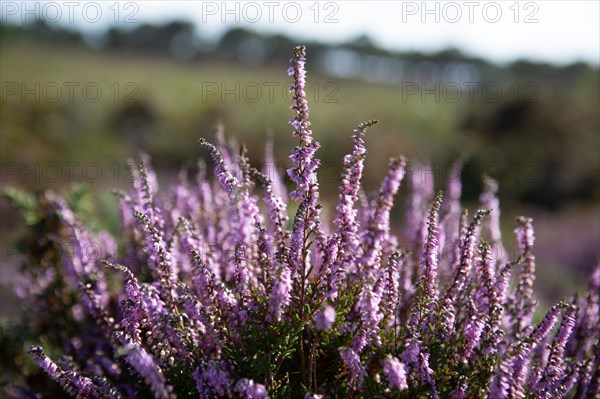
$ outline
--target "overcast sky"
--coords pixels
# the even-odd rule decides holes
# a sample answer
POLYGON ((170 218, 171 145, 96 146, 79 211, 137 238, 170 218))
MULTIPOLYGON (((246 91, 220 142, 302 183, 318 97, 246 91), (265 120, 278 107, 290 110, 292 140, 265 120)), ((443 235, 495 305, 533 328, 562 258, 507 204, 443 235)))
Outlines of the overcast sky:
POLYGON ((242 26, 265 32, 283 33, 293 37, 336 44, 366 33, 378 44, 388 49, 434 51, 452 46, 470 54, 501 62, 509 62, 519 58, 563 64, 579 60, 600 64, 600 1, 515 1, 511 0, 491 1, 322 1, 248 1, 237 2, 207 1, 100 1, 96 2, 52 1, 29 2, 23 8, 23 2, 3 0, 0 11, 2 20, 31 22, 37 15, 58 23, 76 26, 85 31, 98 31, 115 24, 122 26, 133 27, 142 22, 164 22, 174 19, 183 19, 197 23, 199 35, 216 39, 225 31, 235 26, 242 26))

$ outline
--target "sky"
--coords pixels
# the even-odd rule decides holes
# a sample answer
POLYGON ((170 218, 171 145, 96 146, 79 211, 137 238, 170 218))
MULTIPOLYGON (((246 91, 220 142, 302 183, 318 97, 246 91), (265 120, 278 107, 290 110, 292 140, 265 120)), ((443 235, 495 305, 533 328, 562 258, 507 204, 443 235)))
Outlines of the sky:
POLYGON ((73 26, 90 33, 101 31, 112 25, 131 28, 142 22, 162 23, 175 19, 182 19, 196 23, 200 36, 214 40, 232 27, 243 27, 269 33, 283 33, 298 40, 314 40, 336 44, 367 34, 377 45, 391 50, 432 52, 453 46, 467 53, 501 63, 506 63, 522 58, 559 64, 566 64, 581 60, 600 65, 600 1, 559 1, 555 0, 529 1, 504 0, 496 1, 272 1, 100 1, 94 2, 60 1, 24 2, 3 0, 0 7, 0 20, 15 22, 29 22, 40 17, 58 24, 73 26))

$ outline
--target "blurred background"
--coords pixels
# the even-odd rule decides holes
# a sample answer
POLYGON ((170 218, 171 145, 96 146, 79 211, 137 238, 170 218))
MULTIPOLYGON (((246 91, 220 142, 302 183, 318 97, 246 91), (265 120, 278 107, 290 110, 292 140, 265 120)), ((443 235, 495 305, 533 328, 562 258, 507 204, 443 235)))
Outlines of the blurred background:
MULTIPOLYGON (((294 141, 291 136, 287 68, 293 46, 304 43, 308 49, 308 93, 314 137, 322 144, 320 178, 324 199, 334 202, 342 157, 351 150, 351 131, 363 120, 380 119, 367 138, 366 188, 376 189, 384 174, 389 156, 405 154, 416 172, 433 177, 442 189, 455 161, 463 160, 463 200, 466 207, 476 208, 483 174, 499 180, 505 246, 514 248, 514 217, 523 214, 535 218, 538 267, 537 293, 543 303, 554 302, 581 288, 600 254, 600 98, 598 2, 381 2, 0 2, 0 122, 2 187, 17 187, 36 192, 51 189, 62 193, 79 183, 89 192, 103 227, 118 233, 116 202, 109 191, 132 183, 125 161, 143 151, 149 153, 165 187, 182 166, 193 169, 197 158, 207 156, 195 145, 199 136, 214 140, 216 122, 224 123, 226 136, 247 145, 252 162, 262 165, 265 142, 272 138, 279 170, 285 170, 294 141)), ((25 224, 3 198, 0 206, 2 247, 0 311, 3 323, 16 315, 10 284, 17 266, 14 242, 25 224)), ((396 211, 396 224, 401 224, 402 211, 396 211)))

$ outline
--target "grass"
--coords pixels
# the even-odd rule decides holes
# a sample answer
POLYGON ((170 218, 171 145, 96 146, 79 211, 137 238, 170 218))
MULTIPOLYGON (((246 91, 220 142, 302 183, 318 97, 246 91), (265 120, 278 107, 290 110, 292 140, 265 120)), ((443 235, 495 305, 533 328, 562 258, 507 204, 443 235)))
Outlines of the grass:
MULTIPOLYGON (((3 136, 6 144, 1 151, 2 159, 13 160, 28 157, 54 160, 57 155, 88 159, 96 154, 103 159, 112 153, 115 160, 120 159, 117 149, 133 155, 138 148, 123 148, 122 140, 111 131, 110 121, 114 119, 115 113, 127 106, 121 100, 134 89, 139 89, 133 96, 151 109, 156 121, 155 134, 143 139, 142 146, 152 152, 171 155, 179 160, 196 158, 197 150, 190 145, 200 136, 210 133, 209 127, 216 119, 222 119, 230 135, 248 144, 251 155, 261 152, 264 139, 270 130, 275 136, 277 148, 288 148, 292 141, 286 119, 288 104, 284 97, 289 78, 285 74, 286 66, 256 69, 209 62, 182 64, 164 58, 107 54, 64 48, 53 48, 27 43, 3 43, 1 60, 2 82, 24 82, 29 89, 38 81, 42 87, 52 81, 61 85, 65 82, 95 82, 103 89, 103 96, 97 104, 83 101, 48 103, 33 103, 30 95, 23 104, 18 95, 8 97, 1 105, 3 136), (33 137, 14 110, 29 108, 39 117, 50 119, 43 126, 43 137, 33 137), (239 85, 240 102, 236 102, 235 94, 209 95, 204 88, 223 85, 230 90, 239 85), (254 103, 254 90, 258 85, 262 90, 262 96, 254 103), (115 102, 115 82, 119 82, 121 99, 115 102), (33 138, 51 146, 45 149, 32 144, 33 138), (274 98, 269 98, 269 85, 276 85, 274 98), (55 117, 62 113, 69 115, 66 122, 55 117), (79 130, 66 131, 75 123, 80 123, 79 130), (129 82, 136 86, 124 87, 129 82)), ((401 88, 327 78, 310 74, 308 95, 313 112, 311 118, 316 137, 327 147, 326 142, 342 140, 336 154, 324 154, 324 160, 337 162, 349 146, 347 138, 358 123, 369 118, 381 119, 382 123, 369 139, 370 149, 385 158, 401 152, 409 156, 432 157, 451 148, 460 149, 454 128, 467 108, 467 104, 421 102, 419 96, 411 96, 404 104, 401 88)), ((75 88, 76 100, 82 100, 81 92, 75 88)))

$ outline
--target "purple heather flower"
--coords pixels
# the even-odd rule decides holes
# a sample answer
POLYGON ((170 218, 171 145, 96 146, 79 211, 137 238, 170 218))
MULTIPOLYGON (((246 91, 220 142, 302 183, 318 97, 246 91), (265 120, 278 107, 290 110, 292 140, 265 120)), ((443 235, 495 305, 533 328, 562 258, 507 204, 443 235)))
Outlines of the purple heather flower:
POLYGON ((481 334, 483 330, 485 324, 482 314, 472 315, 466 325, 464 333, 465 343, 463 350, 459 355, 463 362, 463 363, 467 363, 473 353, 474 349, 478 347, 481 339, 481 334))
POLYGON ((481 313, 490 314, 493 306, 497 306, 498 302, 497 294, 494 289, 495 282, 493 266, 490 257, 490 247, 488 243, 482 240, 478 243, 478 249, 475 258, 475 277, 476 283, 479 287, 474 291, 472 299, 477 305, 477 312, 481 313))
POLYGON ((306 59, 305 46, 299 46, 294 49, 294 55, 290 60, 292 67, 291 71, 294 78, 294 83, 290 90, 293 94, 291 101, 293 105, 289 108, 295 112, 290 122, 294 128, 293 136, 299 138, 299 145, 294 148, 290 157, 294 166, 288 170, 288 175, 296 185, 296 189, 290 193, 290 197, 301 202, 295 217, 291 235, 290 250, 290 263, 293 279, 298 278, 302 281, 307 278, 307 273, 310 269, 309 262, 311 258, 307 247, 310 243, 306 240, 309 234, 316 233, 316 240, 320 240, 319 222, 320 208, 317 204, 319 197, 317 175, 316 171, 320 164, 319 160, 314 158, 314 154, 320 147, 319 143, 313 140, 308 119, 309 113, 306 96, 304 89, 306 72, 304 68, 306 59))
POLYGON ((231 151, 232 148, 238 148, 235 143, 226 139, 225 134, 225 125, 221 122, 217 122, 215 126, 215 146, 218 151, 223 159, 223 163, 226 168, 231 171, 236 171, 237 161, 235 158, 235 151, 231 151))
POLYGON ((282 265, 278 276, 269 297, 269 309, 270 313, 276 321, 281 321, 282 316, 290 302, 292 286, 292 280, 291 273, 288 267, 284 265, 282 265))
POLYGON ((584 365, 576 363, 570 363, 566 368, 561 379, 557 385, 555 390, 551 392, 546 391, 545 393, 546 397, 551 398, 558 397, 562 398, 566 396, 568 392, 571 392, 576 383, 581 379, 581 373, 583 369, 584 365))
POLYGON ((354 337, 352 344, 352 348, 355 352, 360 354, 368 344, 373 344, 380 347, 382 338, 378 335, 379 329, 379 324, 384 315, 380 305, 383 292, 383 285, 381 280, 373 287, 368 283, 363 285, 360 295, 360 308, 361 324, 358 332, 354 337))
POLYGON ((256 383, 251 379, 243 378, 238 381, 235 386, 235 391, 239 393, 243 399, 265 399, 268 397, 266 389, 264 385, 256 383))
MULTIPOLYGON (((502 312, 504 311, 503 307, 507 300, 507 293, 509 285, 511 273, 510 265, 506 265, 501 271, 496 281, 495 288, 498 297, 496 302, 490 302, 490 307, 492 307, 492 311, 494 311, 491 322, 495 323, 499 325, 502 320, 502 312)), ((490 296, 490 301, 494 300, 490 296)))
POLYGON ((315 263, 320 264, 315 274, 318 282, 319 289, 322 291, 328 287, 332 290, 327 294, 331 298, 336 289, 337 284, 342 274, 342 272, 339 267, 340 241, 338 234, 332 234, 320 252, 322 253, 323 257, 322 261, 315 260, 315 263))
POLYGON ((430 368, 429 363, 429 359, 430 353, 420 353, 419 355, 418 364, 417 368, 421 379, 429 385, 433 399, 439 399, 439 398, 435 381, 433 377, 434 371, 430 368))
POLYGON ((315 317, 315 321, 317 329, 326 331, 330 329, 333 325, 335 323, 336 315, 335 309, 331 305, 326 305, 318 311, 315 317))
POLYGON ((587 294, 581 305, 581 315, 573 335, 568 353, 571 356, 575 354, 578 359, 582 359, 598 338, 595 338, 594 330, 598 331, 597 327, 600 322, 600 264, 598 264, 593 272, 589 282, 587 294))
POLYGON ((573 305, 566 310, 561 324, 554 338, 548 362, 542 374, 541 379, 535 386, 538 392, 548 394, 557 390, 563 377, 565 377, 565 348, 568 340, 575 326, 577 310, 573 305))
MULTIPOLYGON (((33 357, 36 362, 49 376, 60 384, 65 391, 74 396, 85 398, 104 398, 108 399, 107 395, 103 394, 101 388, 96 385, 90 378, 82 375, 72 370, 64 371, 55 363, 49 358, 45 354, 41 347, 31 347, 28 353, 33 357)), ((114 398, 119 398, 122 396, 116 391, 114 398)))
POLYGON ((146 249, 149 259, 149 267, 155 274, 157 279, 160 283, 167 298, 173 302, 173 295, 172 288, 176 280, 176 272, 171 254, 168 252, 163 234, 149 218, 147 215, 139 211, 135 211, 134 215, 143 227, 146 238, 146 249))
POLYGON ((397 359, 397 358, 390 355, 387 355, 383 362, 383 372, 388 380, 388 384, 390 388, 398 388, 400 391, 408 389, 406 368, 404 364, 397 359))
POLYGON ((99 239, 98 237, 93 237, 91 233, 82 225, 75 214, 68 206, 65 201, 53 195, 52 199, 57 209, 57 212, 65 226, 69 232, 69 239, 64 242, 61 248, 65 253, 61 254, 64 260, 63 264, 68 274, 69 280, 74 286, 80 281, 86 278, 93 278, 94 282, 94 292, 103 307, 107 304, 109 297, 103 269, 96 267, 96 262, 108 255, 109 248, 99 244, 102 242, 107 242, 108 238, 99 239))
POLYGON ((220 336, 218 329, 212 319, 211 313, 215 311, 214 308, 206 307, 196 300, 194 296, 188 293, 182 296, 180 301, 187 315, 190 319, 193 329, 187 330, 189 338, 193 340, 205 353, 212 353, 221 354, 222 333, 220 336))
MULTIPOLYGON (((69 386, 63 386, 67 391, 72 390, 72 394, 77 394, 77 397, 90 398, 107 398, 107 395, 103 394, 98 386, 89 377, 80 375, 78 372, 71 370, 64 372, 62 378, 60 378, 70 382, 69 386)), ((115 397, 121 396, 117 394, 115 397)))
MULTIPOLYGON (((294 278, 302 272, 305 261, 303 252, 304 248, 305 229, 307 213, 307 209, 304 203, 301 203, 296 213, 294 220, 292 232, 290 240, 290 264, 294 278)), ((300 277, 304 279, 304 276, 300 277)))
POLYGON ((535 237, 531 218, 519 217, 517 220, 519 225, 515 230, 520 250, 521 262, 521 269, 518 276, 518 284, 514 298, 514 313, 512 323, 512 333, 517 337, 527 333, 525 326, 529 323, 533 316, 533 311, 535 307, 535 301, 533 297, 533 285, 535 278, 535 264, 534 247, 535 237))
POLYGON ((246 241, 241 241, 236 244, 234 252, 230 259, 230 263, 234 270, 234 278, 236 283, 236 287, 235 291, 239 294, 240 299, 244 301, 249 297, 255 281, 255 272, 248 258, 248 248, 242 243, 246 241))
POLYGON ((460 378, 459 385, 450 395, 450 399, 464 399, 466 395, 466 392, 468 388, 468 380, 466 376, 461 376, 460 378))
POLYGON ((223 285, 222 281, 218 279, 216 274, 212 272, 203 260, 199 252, 195 249, 190 250, 192 258, 194 275, 193 279, 195 292, 205 306, 212 306, 217 307, 225 312, 237 307, 238 303, 231 290, 223 285))
POLYGON ((442 194, 440 191, 436 196, 429 214, 428 223, 428 231, 421 262, 423 273, 422 278, 425 298, 424 299, 427 305, 431 302, 437 300, 437 273, 439 257, 439 239, 438 216, 442 201, 442 194))
POLYGON ((52 379, 56 380, 60 377, 62 370, 49 358, 44 354, 43 348, 39 347, 31 347, 28 352, 34 359, 38 364, 52 379))
POLYGON ((333 223, 337 226, 337 237, 339 237, 339 245, 340 255, 335 265, 333 275, 331 279, 329 297, 335 299, 337 295, 342 272, 350 272, 355 260, 359 255, 360 249, 358 233, 359 225, 357 218, 357 204, 366 150, 363 139, 367 129, 379 121, 371 120, 360 124, 354 132, 353 139, 354 143, 353 152, 344 157, 344 163, 339 190, 339 203, 337 207, 337 215, 333 223))
POLYGON ((419 356, 421 352, 421 342, 413 339, 406 344, 402 353, 401 357, 403 362, 410 365, 413 365, 417 363, 419 356))
POLYGON ((261 384, 254 384, 250 392, 250 397, 253 398, 260 399, 267 398, 267 391, 265 386, 261 384))
POLYGON ((318 197, 316 168, 318 168, 320 161, 314 158, 314 154, 320 146, 318 142, 314 142, 312 138, 312 131, 308 128, 311 124, 308 120, 309 114, 309 110, 307 104, 306 94, 304 90, 306 79, 305 63, 306 61, 306 50, 304 46, 299 46, 294 49, 294 56, 290 61, 292 65, 291 71, 294 78, 294 84, 290 89, 293 95, 291 100, 293 104, 290 108, 294 111, 294 115, 289 123, 294 127, 294 137, 299 137, 300 143, 293 151, 290 157, 295 166, 287 171, 292 181, 296 183, 296 190, 289 195, 294 199, 301 199, 306 205, 310 213, 317 203, 318 197))
POLYGON ((277 255, 279 258, 286 257, 288 253, 287 244, 290 235, 285 227, 288 221, 287 208, 283 198, 275 192, 275 186, 274 181, 269 178, 268 175, 261 173, 255 169, 251 169, 254 178, 262 184, 266 192, 264 198, 263 198, 268 207, 269 218, 268 219, 273 238, 276 240, 277 247, 277 255))
POLYGON ((140 161, 141 173, 143 173, 143 178, 141 183, 146 186, 144 189, 148 198, 151 198, 157 194, 159 185, 157 176, 152 167, 150 160, 150 156, 146 153, 142 152, 140 155, 140 161))
MULTIPOLYGON (((562 311, 567 306, 563 303, 559 303, 550 309, 542 321, 530 334, 527 340, 523 342, 516 348, 516 352, 513 358, 511 368, 513 375, 509 387, 509 393, 516 395, 521 395, 524 390, 524 384, 530 360, 529 357, 530 352, 538 346, 547 336, 553 328, 557 321, 562 311)), ((497 378, 507 378, 503 374, 497 378)))
POLYGON ((156 363, 152 356, 147 353, 145 349, 137 344, 130 344, 124 348, 126 355, 125 357, 128 362, 144 380, 150 388, 154 394, 156 399, 174 399, 174 395, 172 395, 172 387, 166 384, 165 378, 161 369, 156 363))
POLYGON ((470 225, 469 222, 469 214, 468 209, 463 209, 458 220, 458 232, 451 231, 449 236, 453 238, 452 242, 453 247, 453 251, 450 252, 448 262, 448 275, 445 277, 452 279, 459 270, 463 243, 466 237, 470 225))
POLYGON ((140 287, 137 280, 133 275, 129 269, 124 266, 112 264, 108 262, 104 262, 105 266, 121 271, 125 277, 125 292, 128 300, 123 307, 123 318, 121 322, 122 326, 129 334, 132 340, 137 343, 141 343, 140 328, 141 324, 148 324, 149 320, 148 310, 145 303, 145 296, 140 287))
POLYGON ((506 399, 508 396, 509 390, 511 386, 510 375, 511 371, 508 362, 502 361, 499 366, 490 389, 489 399, 506 399))
POLYGON ((328 298, 333 301, 337 299, 339 292, 340 286, 350 271, 344 266, 348 266, 342 261, 342 253, 340 249, 341 241, 340 237, 335 233, 330 239, 327 248, 327 252, 325 257, 327 262, 324 262, 324 269, 320 272, 325 277, 320 282, 321 286, 326 292, 328 298))
POLYGON ((344 164, 339 191, 339 204, 337 207, 337 215, 334 222, 338 228, 338 234, 341 238, 342 244, 342 250, 347 252, 347 256, 351 257, 355 256, 359 246, 357 234, 358 230, 358 223, 356 217, 357 211, 355 207, 358 197, 366 152, 363 138, 368 128, 379 122, 374 120, 362 123, 359 126, 354 132, 353 138, 354 142, 354 147, 352 153, 344 157, 344 164))
POLYGON ((384 288, 382 302, 382 306, 388 321, 388 326, 393 326, 397 321, 397 312, 400 299, 400 275, 399 270, 403 264, 404 256, 399 252, 395 252, 390 256, 385 274, 384 288))
POLYGON ((212 398, 216 395, 223 397, 231 397, 232 380, 229 373, 227 365, 224 361, 214 360, 210 360, 206 361, 203 361, 193 374, 193 376, 196 382, 197 389, 200 394, 200 398, 207 399, 212 398))
POLYGON ((425 220, 427 211, 427 204, 434 194, 434 188, 433 173, 427 173, 433 170, 428 163, 424 162, 419 165, 415 163, 411 164, 408 172, 408 181, 410 189, 410 197, 407 203, 406 210, 406 222, 404 232, 405 237, 411 242, 423 243, 422 230, 423 224, 425 220))
POLYGON ((216 168, 215 172, 218 177, 222 187, 224 188, 227 193, 231 195, 238 185, 238 180, 229 171, 223 158, 223 156, 215 146, 202 138, 197 142, 202 146, 208 148, 211 154, 211 156, 216 168))
POLYGON ((600 392, 600 385, 597 381, 593 381, 594 377, 594 371, 597 376, 600 366, 600 356, 597 351, 596 354, 595 359, 590 359, 585 363, 581 366, 581 370, 578 387, 577 388, 575 397, 578 399, 588 398, 592 398, 600 392))
POLYGON ((351 386, 355 389, 360 389, 367 374, 365 369, 361 362, 359 355, 355 351, 350 348, 341 347, 338 350, 349 372, 349 382, 351 386))
POLYGON ((447 199, 442 207, 442 212, 452 214, 455 216, 459 215, 461 207, 460 201, 462 192, 462 187, 461 174, 463 167, 463 160, 459 160, 448 169, 449 174, 447 177, 446 195, 447 199))
POLYGON ((447 186, 445 192, 445 199, 442 205, 440 213, 442 216, 439 223, 440 227, 439 241, 440 248, 446 248, 445 253, 441 257, 440 262, 443 262, 445 267, 440 270, 441 277, 445 280, 452 278, 454 262, 458 258, 458 254, 452 250, 459 241, 459 230, 461 210, 461 206, 460 202, 462 191, 461 173, 463 166, 462 160, 453 165, 449 170, 449 174, 447 180, 447 186), (446 247, 446 243, 451 244, 446 247))
POLYGON ((499 200, 497 196, 498 184, 494 179, 487 177, 484 183, 484 190, 479 199, 482 209, 489 209, 492 211, 486 223, 486 228, 491 246, 497 255, 496 260, 496 265, 500 266, 506 263, 507 257, 506 251, 502 245, 502 238, 500 226, 500 213, 499 200))
POLYGON ((129 201, 132 209, 136 209, 144 213, 149 219, 154 219, 156 210, 155 203, 155 196, 158 189, 158 185, 156 176, 149 162, 149 157, 145 154, 140 155, 141 160, 137 168, 134 161, 130 160, 128 163, 131 176, 133 176, 133 189, 129 201))
POLYGON ((462 290, 472 269, 472 263, 475 246, 480 227, 481 221, 490 212, 479 210, 470 225, 462 241, 461 246, 460 264, 453 282, 441 302, 441 311, 444 318, 445 334, 451 333, 454 327, 454 322, 456 318, 456 311, 455 306, 457 297, 462 290))
POLYGON ((389 238, 389 222, 390 212, 393 205, 393 200, 397 192, 404 177, 406 163, 404 157, 398 157, 390 160, 388 167, 388 172, 379 191, 379 195, 374 212, 364 233, 364 245, 365 251, 363 256, 358 260, 358 264, 363 266, 363 270, 359 271, 368 282, 373 276, 381 259, 384 244, 386 244, 389 238))
POLYGON ((264 166, 262 171, 265 176, 272 182, 272 190, 274 195, 280 198, 284 201, 287 197, 287 191, 282 177, 280 173, 275 160, 274 151, 274 145, 272 140, 268 140, 265 146, 265 155, 264 166))

